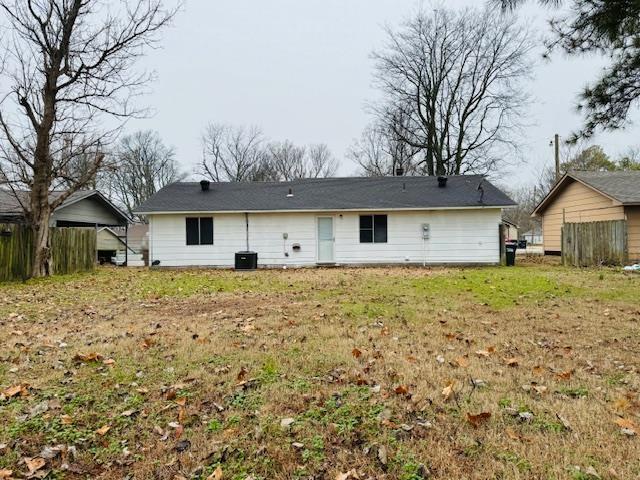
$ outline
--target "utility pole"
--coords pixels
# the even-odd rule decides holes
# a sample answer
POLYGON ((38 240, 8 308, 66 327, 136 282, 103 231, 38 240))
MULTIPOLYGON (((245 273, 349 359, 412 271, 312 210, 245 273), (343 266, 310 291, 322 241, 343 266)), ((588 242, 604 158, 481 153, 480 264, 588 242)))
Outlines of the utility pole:
POLYGON ((556 181, 558 181, 559 180, 561 175, 560 170, 560 163, 559 142, 559 135, 555 134, 554 140, 555 158, 555 163, 556 181))

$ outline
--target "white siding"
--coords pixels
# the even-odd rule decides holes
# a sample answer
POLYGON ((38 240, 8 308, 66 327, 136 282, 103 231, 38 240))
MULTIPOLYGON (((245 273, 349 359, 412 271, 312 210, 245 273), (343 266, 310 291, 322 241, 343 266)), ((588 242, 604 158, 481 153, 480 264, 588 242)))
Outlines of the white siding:
MULTIPOLYGON (((293 266, 309 266, 317 263, 317 216, 330 216, 334 217, 335 249, 336 264, 421 264, 426 260, 426 264, 467 263, 499 263, 499 238, 498 227, 501 221, 501 209, 467 209, 412 212, 376 212, 388 215, 388 243, 360 244, 359 239, 359 213, 262 213, 249 215, 249 249, 257 252, 260 266, 286 265, 293 266), (425 222, 430 225, 430 239, 425 242, 422 238, 422 226, 425 222), (302 247, 299 252, 292 251, 292 245, 297 243, 302 247), (288 240, 283 239, 283 233, 288 234, 288 240)), ((214 246, 186 246, 185 215, 150 215, 150 260, 160 260, 162 266, 233 266, 235 252, 246 249, 244 214, 214 214, 214 246)))

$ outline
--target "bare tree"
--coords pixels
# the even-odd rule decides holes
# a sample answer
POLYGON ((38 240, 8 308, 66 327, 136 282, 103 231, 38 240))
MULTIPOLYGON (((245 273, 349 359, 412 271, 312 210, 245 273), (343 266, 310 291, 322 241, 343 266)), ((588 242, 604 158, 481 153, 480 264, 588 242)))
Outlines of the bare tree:
POLYGON ((394 113, 379 119, 374 123, 366 127, 358 141, 354 142, 348 154, 360 167, 366 176, 394 176, 401 172, 404 175, 413 175, 422 174, 422 165, 418 154, 420 149, 407 143, 397 132, 407 131, 409 118, 399 110, 394 113))
POLYGON ((162 0, 123 1, 118 3, 81 0, 0 0, 0 9, 11 32, 4 39, 0 48, 6 58, 0 85, 5 90, 0 97, 0 126, 3 175, 14 190, 25 187, 30 190, 28 205, 24 205, 26 216, 34 231, 33 276, 41 276, 50 274, 49 224, 51 212, 75 191, 84 187, 92 180, 104 161, 103 147, 112 138, 100 130, 106 114, 121 120, 144 113, 131 105, 131 100, 152 77, 147 73, 137 73, 133 66, 146 48, 159 42, 159 33, 171 20, 176 12, 163 9, 162 0), (79 157, 92 160, 92 165, 79 176, 69 175, 76 172, 69 167, 79 157), (60 195, 51 198, 50 193, 61 178, 66 190, 60 195))
POLYGON ((306 148, 297 146, 290 141, 287 140, 283 142, 271 142, 267 147, 268 162, 271 166, 274 176, 273 180, 279 180, 290 181, 296 179, 307 177, 306 152, 306 148))
POLYGON ((198 169, 199 173, 206 176, 215 182, 228 181, 248 181, 253 180, 255 175, 260 173, 265 156, 264 148, 264 140, 261 130, 256 127, 233 127, 221 124, 209 124, 206 129, 202 139, 203 145, 203 156, 198 169))
POLYGON ((221 124, 209 124, 203 136, 203 156, 196 172, 216 182, 227 181, 241 182, 246 181, 288 181, 301 178, 315 178, 333 176, 337 170, 338 163, 326 145, 318 144, 307 147, 298 146, 290 141, 267 143, 260 129, 256 127, 237 127, 221 124))
POLYGON ((149 198, 164 186, 177 181, 184 177, 180 170, 175 158, 175 153, 173 149, 164 145, 158 133, 153 131, 140 131, 123 137, 114 153, 117 172, 108 175, 102 180, 108 192, 113 196, 117 203, 123 206, 131 217, 134 217, 133 209, 149 198))
POLYGON ((515 17, 501 14, 491 7, 481 11, 473 9, 420 11, 397 31, 388 29, 388 42, 386 48, 373 54, 376 64, 376 81, 386 97, 376 109, 377 116, 405 143, 421 151, 414 166, 428 175, 473 173, 485 173, 495 170, 508 152, 516 146, 513 133, 519 130, 523 109, 528 99, 520 82, 530 74, 528 55, 532 47, 527 31, 517 23, 515 17))
POLYGON ((283 142, 273 142, 269 144, 267 149, 268 155, 267 161, 271 168, 273 181, 288 181, 305 178, 315 178, 332 177, 336 172, 339 165, 326 144, 315 144, 308 147, 298 146, 287 140, 283 142))
POLYGON ((322 143, 310 145, 307 149, 307 172, 306 176, 310 178, 325 178, 334 176, 338 170, 339 164, 337 160, 327 145, 322 143))

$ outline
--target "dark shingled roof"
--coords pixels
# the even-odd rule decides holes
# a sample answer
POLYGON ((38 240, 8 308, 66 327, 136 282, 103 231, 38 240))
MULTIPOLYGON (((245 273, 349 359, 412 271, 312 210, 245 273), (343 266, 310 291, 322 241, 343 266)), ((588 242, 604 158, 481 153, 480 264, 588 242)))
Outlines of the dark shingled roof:
POLYGON ((597 190, 615 199, 624 204, 640 204, 640 171, 591 172, 581 171, 573 171, 569 173, 570 176, 591 186, 597 190))
POLYGON ((145 214, 164 212, 226 212, 283 211, 387 210, 398 209, 422 209, 456 207, 507 207, 516 205, 510 198, 481 176, 449 176, 446 188, 439 188, 436 177, 388 177, 307 179, 288 182, 212 183, 209 191, 202 191, 200 183, 184 182, 175 183, 165 187, 144 203, 136 208, 136 213, 145 214), (290 189, 294 196, 288 196, 290 189), (480 184, 484 193, 479 189, 480 184))

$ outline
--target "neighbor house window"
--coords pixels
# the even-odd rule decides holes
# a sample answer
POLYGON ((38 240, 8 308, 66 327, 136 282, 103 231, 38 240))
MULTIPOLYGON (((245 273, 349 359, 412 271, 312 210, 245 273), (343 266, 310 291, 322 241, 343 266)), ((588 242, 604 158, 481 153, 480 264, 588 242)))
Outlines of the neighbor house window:
POLYGON ((387 215, 362 215, 360 218, 360 243, 387 243, 387 215))
POLYGON ((213 245, 213 217, 201 217, 199 218, 186 218, 186 245, 213 245))

